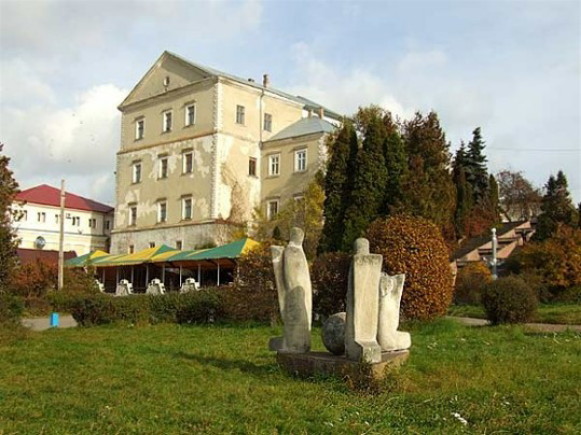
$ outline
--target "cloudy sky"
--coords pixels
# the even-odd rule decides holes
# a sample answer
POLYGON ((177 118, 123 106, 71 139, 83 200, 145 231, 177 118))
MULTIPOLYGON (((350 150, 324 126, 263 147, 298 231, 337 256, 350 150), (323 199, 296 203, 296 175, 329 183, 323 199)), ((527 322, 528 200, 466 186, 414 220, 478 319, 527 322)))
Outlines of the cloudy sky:
POLYGON ((115 155, 119 147, 120 117, 116 107, 165 49, 195 62, 259 81, 263 73, 270 73, 272 86, 319 102, 339 112, 351 115, 360 105, 376 103, 405 118, 417 111, 437 110, 453 150, 479 125, 482 129, 491 171, 507 168, 521 170, 537 186, 545 183, 550 174, 562 169, 568 177, 574 199, 581 202, 581 45, 580 3, 576 1, 458 1, 286 1, 282 0, 212 1, 66 1, 0 0, 0 139, 22 189, 46 182, 57 187, 64 177, 69 191, 113 204, 115 155))

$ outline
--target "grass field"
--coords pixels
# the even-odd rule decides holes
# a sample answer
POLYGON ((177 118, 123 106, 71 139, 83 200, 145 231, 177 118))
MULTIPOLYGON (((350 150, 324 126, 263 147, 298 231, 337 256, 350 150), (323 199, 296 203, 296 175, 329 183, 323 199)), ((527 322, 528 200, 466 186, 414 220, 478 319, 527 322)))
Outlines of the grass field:
MULTIPOLYGON (((279 371, 273 354, 266 350, 267 338, 280 332, 277 328, 259 327, 161 325, 141 328, 123 326, 53 330, 16 337, 5 332, 0 335, 0 433, 98 433, 102 434, 129 433, 369 433, 581 433, 581 335, 570 333, 542 335, 526 334, 518 327, 493 327, 471 328, 459 325, 449 319, 430 324, 410 325, 414 346, 408 363, 387 381, 385 393, 374 395, 351 391, 342 381, 325 379, 303 380, 291 378, 279 371)), ((315 347, 321 348, 319 338, 314 333, 315 347)))
MULTIPOLYGON (((577 304, 540 304, 537 313, 532 322, 555 324, 564 324, 581 325, 581 305, 577 304)), ((452 316, 467 317, 485 319, 486 315, 482 306, 466 305, 454 305, 449 308, 448 314, 452 316)))

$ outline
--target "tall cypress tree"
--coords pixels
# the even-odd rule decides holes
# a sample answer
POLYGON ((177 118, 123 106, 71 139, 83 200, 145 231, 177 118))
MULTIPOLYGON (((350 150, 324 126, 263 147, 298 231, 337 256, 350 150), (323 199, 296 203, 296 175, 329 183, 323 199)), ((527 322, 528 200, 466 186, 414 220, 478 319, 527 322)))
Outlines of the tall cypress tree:
POLYGON ((348 252, 352 250, 353 242, 364 233, 370 223, 378 217, 384 202, 384 198, 387 179, 387 173, 383 151, 383 146, 385 138, 384 129, 380 116, 371 116, 364 127, 364 135, 363 146, 359 150, 357 154, 353 183, 353 188, 350 196, 349 205, 345 213, 345 220, 342 250, 348 252))
POLYGON ((466 153, 465 144, 462 142, 460 147, 457 151, 455 155, 453 167, 453 178, 456 189, 456 207, 454 219, 457 239, 467 235, 468 231, 468 220, 470 216, 473 205, 472 200, 473 198, 471 185, 467 182, 465 173, 466 153))
POLYGON ((454 218, 456 199, 455 188, 450 171, 451 158, 443 129, 442 129, 436 112, 430 112, 426 117, 417 112, 416 117, 404 124, 404 137, 409 160, 409 170, 406 175, 403 183, 405 194, 404 200, 405 210, 412 214, 430 219, 440 227, 447 241, 455 240, 454 218))
POLYGON ((488 186, 489 186, 488 193, 489 201, 488 199, 490 209, 494 222, 500 221, 499 204, 499 191, 498 184, 495 177, 491 174, 489 177, 488 186))
POLYGON ((324 182, 325 197, 324 206, 324 215, 325 221, 318 249, 318 253, 327 252, 334 252, 340 250, 342 244, 344 219, 350 193, 352 189, 355 160, 358 147, 357 136, 355 130, 350 122, 345 122, 337 137, 330 145, 330 157, 324 182))
POLYGON ((387 215, 391 213, 393 209, 397 208, 402 202, 404 191, 403 193, 402 183, 406 173, 408 165, 408 159, 404 144, 400 134, 396 131, 391 131, 387 136, 384 142, 384 155, 387 173, 387 178, 385 194, 384 205, 382 212, 387 215))
POLYGON ((485 143, 481 134, 481 128, 477 127, 473 132, 473 137, 468 146, 465 165, 466 169, 466 178, 472 187, 474 203, 479 204, 487 200, 488 188, 488 173, 486 164, 487 160, 483 152, 485 147, 485 143))

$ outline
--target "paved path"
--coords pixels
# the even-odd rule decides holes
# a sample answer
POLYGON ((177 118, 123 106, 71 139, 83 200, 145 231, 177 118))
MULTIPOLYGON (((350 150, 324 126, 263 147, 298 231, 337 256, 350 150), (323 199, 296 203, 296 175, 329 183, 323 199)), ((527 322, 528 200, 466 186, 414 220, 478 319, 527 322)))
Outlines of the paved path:
MULTIPOLYGON (((50 322, 48 314, 46 317, 40 318, 29 318, 21 320, 22 325, 35 331, 41 331, 46 330, 50 328, 50 322)), ((76 327, 77 323, 71 315, 60 315, 58 328, 67 328, 76 327)))
MULTIPOLYGON (((575 332, 581 332, 581 325, 550 324, 538 323, 527 323, 523 326, 528 330, 536 332, 563 332, 569 330, 575 332)), ((448 316, 448 318, 455 320, 465 325, 472 326, 484 326, 490 323, 488 320, 464 317, 456 317, 448 316)))

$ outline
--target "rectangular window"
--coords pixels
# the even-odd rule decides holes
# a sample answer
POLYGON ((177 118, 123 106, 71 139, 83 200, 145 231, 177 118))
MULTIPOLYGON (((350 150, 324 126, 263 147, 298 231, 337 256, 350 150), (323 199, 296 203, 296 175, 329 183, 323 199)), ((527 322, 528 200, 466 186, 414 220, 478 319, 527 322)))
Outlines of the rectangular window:
POLYGON ((182 201, 182 219, 186 220, 191 219, 192 219, 192 198, 183 198, 182 201))
POLYGON ((280 154, 275 154, 277 155, 271 155, 269 156, 268 165, 268 174, 271 176, 275 176, 280 174, 280 154))
POLYGON ((167 178, 168 174, 168 159, 167 157, 163 157, 159 159, 159 178, 164 179, 162 178, 167 178))
POLYGON ((42 223, 46 222, 46 213, 44 212, 38 212, 37 215, 37 220, 42 223))
POLYGON ((55 214, 55 223, 58 224, 59 224, 59 216, 60 218, 59 214, 55 214))
POLYGON ((27 221, 27 211, 25 210, 21 210, 23 211, 19 211, 16 216, 16 221, 27 221))
POLYGON ((172 112, 170 111, 166 111, 162 113, 163 123, 163 132, 168 132, 172 130, 172 112))
POLYGON ((130 210, 129 217, 129 225, 134 226, 137 224, 137 206, 131 206, 129 212, 130 210))
POLYGON ((137 162, 133 164, 133 168, 132 181, 134 183, 140 183, 141 181, 142 166, 141 162, 137 162))
POLYGON ((128 253, 131 254, 135 252, 135 250, 134 245, 129 245, 128 249, 128 253))
POLYGON ((183 244, 181 240, 177 240, 179 241, 176 241, 176 249, 178 250, 182 250, 183 248, 183 244))
POLYGON ((89 221, 89 228, 96 228, 96 219, 94 218, 90 218, 89 221))
POLYGON ((185 126, 190 126, 195 124, 196 107, 193 103, 192 105, 188 105, 185 110, 185 126))
POLYGON ((144 119, 141 119, 136 121, 135 126, 135 139, 138 140, 143 139, 144 137, 145 122, 144 119))
POLYGON ((240 105, 237 105, 236 108, 236 123, 244 125, 245 123, 245 107, 240 105))
POLYGON ((301 172, 306 171, 307 163, 307 150, 300 150, 295 152, 295 172, 301 172))
POLYGON ((182 153, 183 165, 183 173, 192 173, 193 171, 193 152, 182 153))
POLYGON ((110 230, 110 226, 111 222, 109 220, 105 220, 104 223, 104 228, 106 231, 110 230))
POLYGON ((156 246, 155 242, 149 242, 149 248, 154 248, 156 246))
POLYGON ((78 216, 73 216, 72 219, 72 226, 80 226, 80 217, 78 216))
POLYGON ((272 131, 272 115, 268 113, 265 113, 264 115, 264 119, 263 126, 264 130, 270 132, 272 131))
POLYGON ((158 223, 161 223, 166 222, 167 218, 167 202, 159 202, 158 205, 158 223))
POLYGON ((279 201, 277 200, 272 200, 267 202, 267 219, 270 220, 274 219, 278 213, 278 209, 279 201))
POLYGON ((256 170, 257 162, 256 158, 249 157, 249 175, 252 176, 256 176, 256 170))

